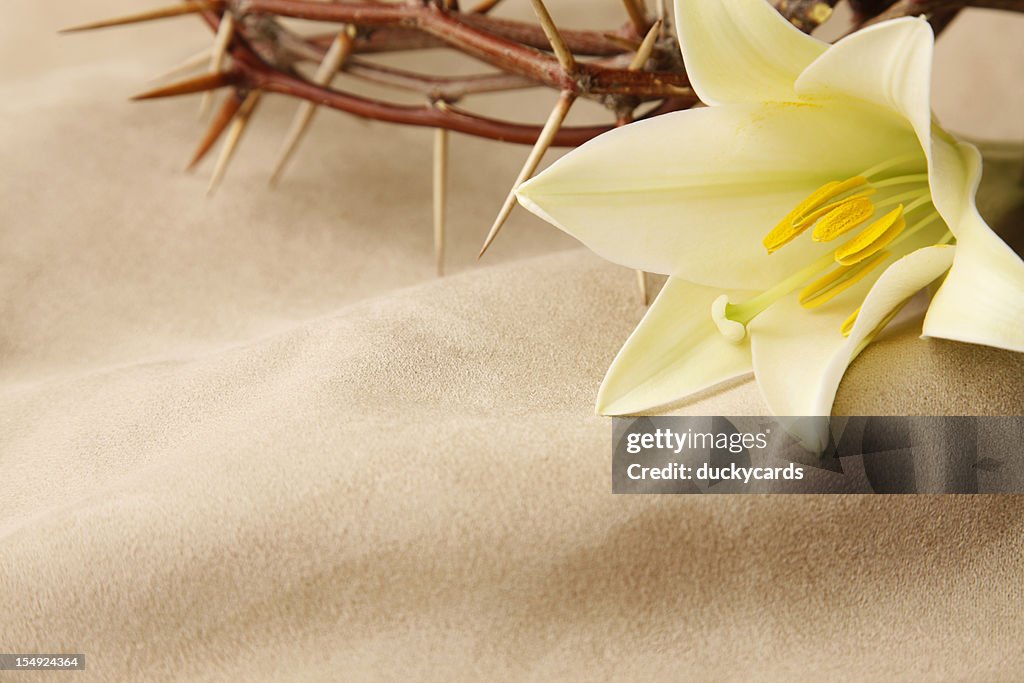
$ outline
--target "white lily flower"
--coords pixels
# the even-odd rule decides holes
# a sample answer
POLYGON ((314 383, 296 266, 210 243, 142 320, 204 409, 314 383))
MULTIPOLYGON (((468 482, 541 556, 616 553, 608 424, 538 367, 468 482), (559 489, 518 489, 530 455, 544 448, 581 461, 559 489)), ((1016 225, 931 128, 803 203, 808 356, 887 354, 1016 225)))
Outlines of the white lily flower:
POLYGON ((912 295, 948 272, 925 317, 923 334, 1024 352, 1024 262, 991 231, 974 206, 981 173, 980 155, 973 146, 957 141, 933 122, 929 102, 934 35, 925 20, 910 18, 882 23, 854 34, 830 46, 798 31, 763 0, 676 0, 679 37, 692 86, 708 107, 666 115, 611 131, 572 152, 518 189, 519 202, 613 262, 672 277, 608 370, 596 403, 601 414, 632 414, 657 408, 753 370, 770 411, 781 416, 828 416, 845 368, 912 295))

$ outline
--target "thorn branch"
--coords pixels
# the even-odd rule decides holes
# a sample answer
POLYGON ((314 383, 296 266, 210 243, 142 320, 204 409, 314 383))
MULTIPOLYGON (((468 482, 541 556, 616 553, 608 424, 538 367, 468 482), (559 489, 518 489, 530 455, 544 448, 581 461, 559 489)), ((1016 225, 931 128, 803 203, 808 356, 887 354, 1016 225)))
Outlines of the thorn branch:
POLYGON ((644 0, 622 0, 623 4, 628 15, 630 22, 638 35, 642 35, 646 33, 649 25, 644 0))
POLYGON ((521 184, 533 176, 546 151, 550 147, 555 135, 562 125, 570 109, 576 98, 573 93, 567 91, 562 93, 547 120, 521 171, 515 181, 489 232, 477 257, 481 258, 492 243, 507 220, 516 203, 515 193, 521 184))
POLYGON ((661 30, 662 22, 659 18, 650 29, 638 49, 628 68, 631 71, 638 71, 643 69, 652 54, 661 30))
POLYGON ((487 13, 501 2, 501 0, 483 0, 470 11, 471 14, 485 14, 487 13))
POLYGON ((535 12, 558 60, 563 70, 567 73, 573 73, 576 68, 576 62, 574 57, 550 15, 542 0, 531 0, 535 12))
POLYGON ((641 302, 643 306, 647 306, 649 303, 649 294, 646 273, 642 270, 636 270, 637 281, 641 302))
POLYGON ((233 73, 227 72, 205 74, 180 81, 163 86, 135 95, 131 99, 137 101, 167 97, 211 91, 219 88, 234 84, 237 78, 233 73))
POLYGON ((248 123, 252 113, 258 103, 261 94, 260 90, 252 90, 246 97, 233 120, 227 134, 210 181, 207 192, 208 196, 214 193, 222 180, 228 165, 235 151, 248 123))
POLYGON ((189 1, 142 12, 88 23, 62 29, 58 32, 63 34, 79 32, 126 25, 197 13, 214 9, 221 3, 206 1, 189 1))
POLYGON ((198 68, 209 62, 211 52, 211 48, 206 48, 187 58, 173 67, 150 79, 151 83, 162 81, 178 76, 198 68))
POLYGON ((449 134, 446 129, 439 128, 435 130, 434 143, 433 186, 433 209, 434 247, 437 275, 441 277, 444 273, 445 239, 448 169, 448 154, 449 134))
MULTIPOLYGON (((300 140, 309 127, 318 108, 316 103, 309 101, 303 101, 293 118, 280 151, 269 181, 271 186, 277 184, 288 162, 296 150, 300 140)), ((351 54, 355 32, 349 27, 345 27, 335 38, 320 64, 312 82, 320 86, 328 86, 351 54)))
MULTIPOLYGON (((214 43, 210 54, 209 73, 216 73, 223 70, 227 49, 234 32, 235 23, 233 14, 229 10, 221 17, 214 43)), ((200 118, 204 117, 210 108, 212 101, 212 97, 208 94, 203 97, 200 107, 200 118)))
POLYGON ((243 103, 243 99, 239 92, 231 92, 225 100, 221 108, 217 113, 195 152, 186 169, 191 171, 199 164, 216 142, 238 112, 243 103))

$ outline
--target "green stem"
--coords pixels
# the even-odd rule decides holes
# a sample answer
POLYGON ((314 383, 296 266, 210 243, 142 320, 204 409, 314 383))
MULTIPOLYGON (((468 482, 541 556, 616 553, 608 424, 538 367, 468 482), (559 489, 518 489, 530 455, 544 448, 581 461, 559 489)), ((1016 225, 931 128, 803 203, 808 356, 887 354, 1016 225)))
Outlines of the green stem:
POLYGON ((769 289, 739 304, 727 304, 726 309, 726 317, 745 326, 758 315, 781 298, 801 287, 806 281, 835 263, 834 253, 830 251, 811 264, 790 276, 769 289))

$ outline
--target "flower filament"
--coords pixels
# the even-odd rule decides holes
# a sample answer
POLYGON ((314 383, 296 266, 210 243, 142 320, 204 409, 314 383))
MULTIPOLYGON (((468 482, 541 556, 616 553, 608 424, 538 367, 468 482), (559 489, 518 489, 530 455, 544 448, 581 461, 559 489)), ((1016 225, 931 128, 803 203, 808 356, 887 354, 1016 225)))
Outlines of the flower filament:
MULTIPOLYGON (((828 182, 803 200, 764 237, 763 244, 770 255, 810 230, 813 242, 830 242, 855 231, 860 231, 804 268, 799 270, 767 290, 743 302, 732 304, 724 294, 712 305, 712 316, 721 333, 734 342, 745 338, 747 325, 758 315, 778 300, 799 290, 798 301, 807 310, 820 307, 863 280, 897 253, 896 248, 912 236, 941 219, 932 203, 927 173, 894 173, 894 169, 919 160, 920 156, 903 156, 890 159, 845 180, 828 182), (889 209, 876 219, 876 210, 889 209)), ((860 306, 841 325, 840 332, 847 337, 855 325, 860 306)), ((939 243, 947 242, 951 236, 945 231, 939 243)))

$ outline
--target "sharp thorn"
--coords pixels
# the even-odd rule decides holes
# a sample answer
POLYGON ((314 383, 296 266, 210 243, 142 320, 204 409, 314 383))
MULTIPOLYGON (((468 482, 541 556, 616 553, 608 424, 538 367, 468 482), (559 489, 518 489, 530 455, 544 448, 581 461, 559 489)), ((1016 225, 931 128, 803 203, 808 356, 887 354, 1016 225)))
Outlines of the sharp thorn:
POLYGON ((223 177, 254 109, 259 100, 260 90, 254 90, 249 93, 232 121, 213 172, 206 195, 210 196, 214 193, 223 177))
POLYGON ((633 39, 618 35, 604 32, 603 37, 607 40, 625 49, 626 50, 634 52, 639 49, 641 42, 633 39))
POLYGON ((646 9, 644 0, 622 0, 630 21, 638 35, 642 35, 647 32, 648 24, 646 13, 646 9))
POLYGON ((184 60, 173 67, 156 76, 152 77, 149 81, 151 83, 162 81, 178 76, 198 68, 208 62, 211 49, 207 48, 184 60))
POLYGON ((195 13, 213 9, 220 3, 210 2, 190 1, 133 14, 88 23, 62 29, 58 33, 71 33, 132 24, 195 13))
POLYGON ((435 262, 438 276, 442 276, 444 272, 445 238, 447 186, 448 168, 448 142, 449 134, 447 130, 442 128, 435 129, 434 146, 433 181, 433 217, 435 262))
MULTIPOLYGON (((224 13, 220 20, 214 42, 210 55, 209 72, 215 73, 223 70, 227 49, 234 32, 234 17, 230 11, 224 13)), ((204 118, 211 107, 212 99, 211 95, 204 95, 200 104, 200 119, 204 118)))
POLYGON ((487 13, 501 2, 501 0, 483 0, 470 11, 471 14, 485 14, 487 13))
POLYGON ((305 101, 300 103, 282 145, 268 182, 271 187, 276 186, 279 182, 285 168, 298 146, 299 141, 308 128, 316 111, 317 107, 313 102, 305 101))
POLYGON ((643 306, 647 306, 649 303, 649 298, 646 274, 644 270, 637 270, 636 273, 641 301, 643 306))
POLYGON ((206 118, 207 113, 210 111, 212 104, 212 97, 210 93, 206 91, 203 95, 200 101, 198 119, 201 121, 206 118))
MULTIPOLYGON (((276 185, 288 162, 294 153, 302 136, 307 130, 317 109, 317 105, 305 100, 300 105, 291 123, 280 151, 269 181, 270 186, 276 185)), ((324 86, 329 84, 350 55, 353 43, 353 32, 348 27, 339 33, 332 43, 320 64, 313 80, 315 84, 324 86)))
POLYGON ((659 19, 650 29, 642 42, 628 68, 631 71, 642 70, 651 56, 660 33, 662 23, 659 19))
POLYGON ((576 66, 575 59, 556 26, 542 0, 531 0, 534 10, 551 45, 552 49, 563 69, 567 73, 572 73, 576 66))
POLYGON ((242 106, 243 100, 239 92, 231 92, 214 118, 204 137, 201 141, 188 165, 187 170, 192 170, 200 163, 222 134, 242 106))
POLYGON ((211 74, 205 74, 166 85, 132 96, 132 100, 144 100, 210 91, 235 83, 236 77, 230 73, 222 72, 211 74))
POLYGON ((548 118, 527 160, 519 174, 487 236, 477 258, 482 256, 493 242, 514 208, 516 201, 516 191, 521 184, 533 176, 542 158, 554 139, 575 99, 575 94, 566 91, 561 94, 557 103, 548 118))

